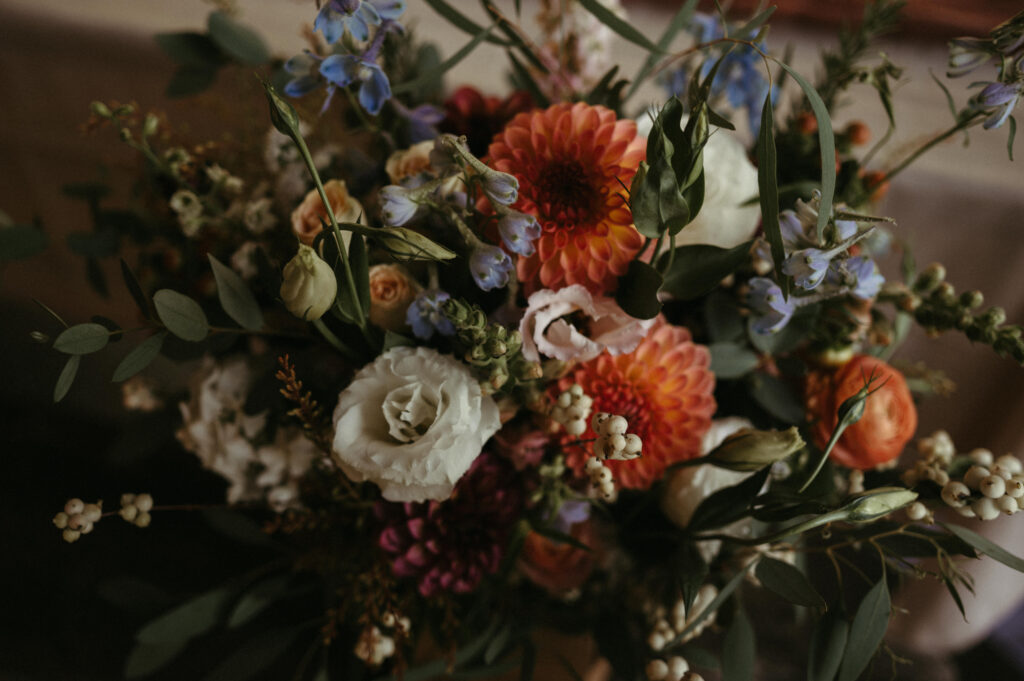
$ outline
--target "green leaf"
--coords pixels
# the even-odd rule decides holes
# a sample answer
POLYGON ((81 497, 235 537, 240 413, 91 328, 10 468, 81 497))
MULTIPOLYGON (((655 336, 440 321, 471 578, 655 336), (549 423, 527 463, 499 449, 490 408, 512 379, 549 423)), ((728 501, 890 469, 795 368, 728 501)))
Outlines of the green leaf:
POLYGON ((86 258, 86 276, 87 280, 93 289, 101 296, 105 298, 109 298, 109 290, 106 281, 105 275, 97 259, 92 257, 86 258))
MULTIPOLYGON (((375 238, 388 253, 397 260, 405 262, 420 261, 440 261, 452 259, 456 257, 455 253, 425 236, 415 231, 401 227, 390 227, 379 229, 360 228, 357 232, 375 238)), ((346 229, 351 226, 345 225, 346 229)))
POLYGON ((689 612, 700 589, 706 581, 710 569, 694 542, 683 542, 674 553, 672 559, 672 573, 679 588, 686 611, 689 612))
POLYGON ((884 576, 871 588, 859 605, 850 628, 849 635, 839 672, 838 681, 855 681, 866 668, 882 640, 887 629, 891 606, 888 587, 884 576))
POLYGON ((807 681, 833 681, 841 663, 849 634, 850 624, 834 610, 830 610, 823 615, 812 633, 807 671, 807 681))
POLYGON ((359 301, 364 315, 368 315, 370 307, 371 297, 369 282, 369 269, 367 249, 364 238, 358 234, 353 234, 349 246, 348 257, 359 301))
MULTIPOLYGON (((687 0, 674 16, 659 39, 657 45, 661 52, 667 52, 670 45, 677 34, 689 24, 695 12, 697 5, 697 0, 687 0)), ((632 82, 623 99, 628 100, 636 91, 653 69, 657 61, 657 53, 651 53, 647 58, 641 68, 634 77, 632 82)))
POLYGON ((6 227, 0 227, 0 261, 9 261, 29 258, 45 250, 49 240, 46 233, 32 225, 13 225, 6 227))
POLYGON ((777 167, 777 156, 774 135, 774 116, 770 92, 766 97, 762 110, 759 134, 756 147, 757 151, 759 198, 762 216, 762 226, 770 245, 775 268, 776 280, 783 283, 782 288, 788 295, 788 279, 782 270, 786 255, 779 220, 779 201, 777 167))
POLYGON ((722 671, 722 681, 751 681, 753 677, 756 651, 754 630, 748 618, 742 609, 737 609, 732 622, 723 640, 722 671))
POLYGON ((615 296, 616 301, 626 313, 638 319, 650 319, 656 317, 661 309, 661 304, 656 297, 662 283, 662 278, 658 271, 648 264, 634 259, 630 263, 626 274, 619 278, 618 285, 615 296))
POLYGON ((450 57, 435 68, 425 70, 410 80, 392 87, 392 92, 397 95, 418 88, 424 83, 440 77, 472 52, 477 46, 489 36, 496 25, 492 25, 481 31, 471 40, 450 57))
MULTIPOLYGON (((683 300, 693 300, 713 290, 723 279, 731 274, 748 261, 753 241, 750 240, 728 249, 707 245, 693 245, 676 247, 674 256, 671 261, 671 266, 665 274, 665 281, 662 289, 676 298, 683 300)), ((665 253, 659 259, 659 269, 668 266, 669 254, 665 253)))
POLYGON ((719 290, 710 294, 704 307, 705 319, 709 336, 712 342, 736 341, 744 337, 745 331, 744 317, 740 313, 740 309, 734 297, 719 290))
POLYGON ((507 55, 511 63, 513 74, 513 81, 516 88, 527 90, 538 107, 545 108, 550 105, 550 100, 543 92, 530 72, 515 55, 513 51, 509 48, 507 55))
POLYGON ((106 346, 110 338, 110 331, 103 325, 96 323, 83 323, 71 327, 62 332, 56 339, 53 345, 54 349, 67 354, 78 355, 91 354, 106 346))
POLYGON ((152 313, 149 300, 133 272, 123 258, 120 262, 123 278, 126 286, 133 299, 141 312, 146 319, 152 318, 152 313))
POLYGON ((72 355, 68 359, 57 380, 53 395, 54 403, 59 402, 64 398, 71 386, 77 373, 80 363, 81 355, 72 355))
POLYGON ((243 64, 254 66, 263 64, 269 61, 271 57, 270 51, 260 35, 250 28, 241 24, 223 11, 213 11, 208 18, 208 31, 211 39, 222 50, 233 59, 243 64))
POLYGON ((984 537, 962 526, 942 524, 943 527, 980 552, 1019 572, 1024 573, 1024 560, 1010 553, 984 537))
POLYGON ((284 654, 302 629, 298 627, 290 627, 265 631, 225 657, 219 663, 209 674, 204 677, 204 681, 243 681, 257 676, 284 654))
POLYGON ((64 319, 51 308, 36 298, 32 298, 33 302, 35 303, 52 317, 59 323, 66 328, 70 326, 63 320, 64 319))
POLYGON ((743 581, 747 573, 747 569, 741 569, 734 575, 726 585, 721 588, 715 598, 691 621, 686 626, 683 631, 679 632, 675 640, 683 639, 711 614, 717 611, 720 606, 730 597, 732 593, 743 581))
POLYGON ((1014 116, 1010 115, 1009 120, 1007 144, 1007 149, 1009 160, 1013 162, 1013 148, 1016 132, 1016 121, 1014 116))
POLYGON ((261 613, 272 603, 286 593, 289 580, 289 575, 275 577, 259 582, 256 586, 245 593, 236 604, 228 618, 226 626, 230 629, 235 629, 250 621, 261 613))
POLYGON ((784 423, 791 424, 801 424, 804 419, 804 408, 789 386, 776 377, 761 372, 750 376, 750 394, 759 405, 767 412, 784 423))
MULTIPOLYGON (((424 0, 433 10, 445 18, 455 27, 472 36, 476 36, 483 32, 483 28, 460 12, 453 6, 444 0, 424 0)), ((489 36, 485 38, 487 42, 504 46, 508 46, 510 44, 494 36, 489 36)))
POLYGON ((385 330, 383 345, 381 351, 385 352, 390 349, 396 347, 411 347, 417 344, 415 340, 404 335, 389 330, 385 330))
POLYGON ((734 379, 739 378, 754 370, 759 364, 759 357, 747 348, 733 342, 718 342, 710 345, 709 349, 711 356, 711 370, 718 379, 734 379))
POLYGON ((504 625, 495 635, 490 641, 484 651, 483 661, 487 665, 492 665, 507 648, 512 634, 512 625, 510 621, 504 625))
POLYGON ((253 331, 260 329, 263 325, 263 316, 260 308, 254 296, 247 285, 238 274, 215 258, 213 254, 207 254, 216 281, 219 300, 222 307, 229 316, 243 328, 253 331))
POLYGON ((153 300, 159 319, 171 333, 183 340, 197 342, 205 339, 209 331, 209 325, 205 314, 197 302, 187 296, 170 289, 161 289, 154 294, 153 300))
POLYGON ((818 125, 818 134, 821 158, 822 179, 821 186, 821 198, 817 226, 817 236, 820 243, 824 228, 830 218, 837 179, 835 140, 828 109, 813 86, 797 72, 783 62, 775 60, 799 84, 810 104, 818 125))
POLYGON ((162 331, 143 341, 126 355, 118 365, 114 372, 112 382, 121 382, 135 375, 147 367, 159 354, 167 334, 166 330, 162 331))
POLYGON ((182 639, 148 643, 139 643, 133 648, 126 661, 124 671, 125 678, 131 681, 149 676, 164 667, 184 650, 188 643, 188 639, 182 639))
POLYGON ((212 85, 216 78, 217 70, 208 67, 188 66, 183 65, 176 69, 165 91, 165 95, 169 98, 181 98, 197 94, 206 90, 212 85))
POLYGON ((825 608, 827 604, 821 596, 810 583, 802 571, 786 562, 764 556, 758 563, 756 567, 755 575, 765 587, 789 602, 799 606, 825 608))
POLYGON ((135 639, 142 644, 155 644, 186 640, 205 633, 216 625, 224 608, 228 601, 228 591, 222 587, 204 593, 182 604, 151 621, 136 633, 135 639))
MULTIPOLYGON (((746 39, 750 34, 755 32, 765 24, 777 8, 774 6, 770 6, 753 17, 749 21, 730 34, 741 39, 746 39)), ((755 38, 754 42, 758 42, 755 38)))
POLYGON ((705 498, 695 510, 687 527, 689 532, 697 532, 720 528, 742 518, 750 507, 752 501, 767 480, 770 468, 766 467, 734 485, 720 489, 705 498))
POLYGON ((666 51, 656 45, 635 28, 606 7, 598 0, 578 0, 579 4, 610 29, 625 39, 651 52, 662 54, 666 51))
POLYGON ((224 62, 224 56, 218 47, 207 35, 196 32, 160 33, 154 36, 157 45, 177 63, 181 65, 211 69, 215 69, 224 62))

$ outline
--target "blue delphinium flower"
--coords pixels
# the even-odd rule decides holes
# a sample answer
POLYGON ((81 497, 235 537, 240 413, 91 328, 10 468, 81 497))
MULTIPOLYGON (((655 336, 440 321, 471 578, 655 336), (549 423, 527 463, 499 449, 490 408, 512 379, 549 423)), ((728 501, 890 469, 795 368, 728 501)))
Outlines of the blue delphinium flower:
POLYGON ((845 260, 845 267, 849 276, 853 281, 851 295, 864 300, 870 300, 877 295, 885 281, 883 276, 872 259, 866 256, 855 256, 845 260))
POLYGON ((993 56, 990 40, 967 37, 954 39, 949 42, 950 49, 947 76, 952 78, 964 75, 990 61, 993 56))
POLYGON ((541 235, 541 228, 536 218, 531 215, 513 211, 509 211, 498 220, 498 229, 503 242, 507 248, 518 255, 529 256, 534 253, 533 241, 541 235))
POLYGON ((478 287, 485 291, 503 287, 507 285, 514 267, 513 261, 507 253, 500 248, 487 244, 479 243, 470 256, 469 265, 471 274, 478 287))
POLYGON ((369 26, 378 26, 386 19, 396 20, 405 11, 405 0, 328 0, 320 10, 314 22, 314 30, 321 32, 328 43, 333 44, 340 40, 346 31, 356 40, 365 41, 369 38, 369 26))
POLYGON ((507 206, 515 203, 518 197, 519 182, 514 175, 485 168, 482 178, 482 188, 484 192, 491 201, 498 204, 507 206))
POLYGON ((284 87, 284 92, 291 97, 301 97, 320 87, 322 83, 322 79, 317 69, 319 59, 307 52, 288 59, 283 66, 284 70, 293 77, 284 87))
POLYGON ((993 110, 983 124, 984 129, 997 128, 1004 124, 1013 109, 1020 100, 1022 84, 1012 84, 1000 82, 991 82, 976 96, 976 105, 981 108, 993 110))
POLYGON ((392 227, 401 226, 413 218, 419 210, 419 204, 416 200, 416 196, 412 190, 398 185, 389 185, 381 189, 378 195, 381 206, 381 214, 385 224, 392 227))
POLYGON ((591 506, 590 502, 570 499, 563 502, 559 508, 557 513, 552 522, 552 528, 559 532, 568 534, 574 525, 586 521, 590 515, 591 506))
POLYGON ((410 143, 414 144, 436 138, 439 134, 436 127, 445 117, 444 111, 439 107, 429 104, 422 104, 410 110, 398 100, 394 99, 392 103, 393 108, 404 118, 409 122, 410 143))
POLYGON ((391 88, 388 78, 379 65, 363 56, 351 55, 333 55, 324 59, 320 66, 320 73, 335 86, 344 88, 355 82, 361 82, 358 93, 358 99, 361 106, 372 115, 378 114, 386 101, 391 98, 391 88))
POLYGON ((796 285, 806 290, 813 290, 823 281, 835 252, 812 248, 808 248, 793 252, 785 260, 782 268, 784 273, 794 278, 796 285))
POLYGON ((751 328, 755 333, 763 335, 774 333, 782 329, 791 319, 796 309, 796 300, 791 297, 787 300, 783 295, 781 288, 772 280, 762 277, 756 277, 749 281, 750 289, 748 296, 748 303, 753 313, 751 328))
POLYGON ((453 324, 444 314, 442 310, 443 303, 451 297, 448 293, 437 289, 429 289, 420 293, 409 306, 406 315, 406 321, 410 325, 415 336, 423 340, 428 340, 436 332, 444 336, 452 336, 455 332, 453 324))

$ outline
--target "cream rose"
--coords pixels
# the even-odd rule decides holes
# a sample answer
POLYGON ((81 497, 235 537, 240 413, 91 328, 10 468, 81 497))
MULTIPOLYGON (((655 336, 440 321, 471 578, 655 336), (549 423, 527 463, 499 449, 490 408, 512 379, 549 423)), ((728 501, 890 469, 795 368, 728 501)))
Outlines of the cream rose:
POLYGON ((479 384, 466 366, 454 359, 428 348, 395 347, 358 372, 349 386, 341 393, 334 417, 333 459, 350 478, 358 482, 369 480, 379 486, 385 499, 398 502, 417 502, 448 499, 457 482, 481 452, 483 445, 500 427, 498 409, 492 398, 482 394, 479 384))
POLYGON ((431 172, 430 153, 434 147, 434 140, 426 140, 406 149, 397 151, 391 154, 386 162, 385 170, 392 184, 401 184, 403 180, 413 177, 424 172, 431 172))
MULTIPOLYGON (((330 224, 327 213, 318 191, 314 189, 309 192, 298 207, 293 211, 291 218, 293 231, 301 242, 311 246, 315 238, 322 230, 322 223, 330 224)), ((324 190, 338 223, 363 223, 363 209, 360 203, 349 195, 345 182, 338 180, 330 180, 324 184, 324 190)), ((347 245, 351 233, 342 230, 347 245)))
POLYGON ((370 307, 369 318, 372 323, 386 330, 397 331, 406 325, 406 313, 409 306, 422 288, 416 281, 409 277, 405 270, 399 266, 388 264, 380 264, 369 268, 370 307))
POLYGON ((656 319, 640 320, 627 315, 612 298, 594 296, 583 286, 575 284, 555 291, 545 289, 533 293, 528 300, 528 307, 520 324, 520 330, 523 340, 522 356, 531 361, 539 361, 541 355, 564 361, 587 361, 596 357, 607 349, 613 356, 633 351, 646 335, 656 319), (562 317, 578 312, 590 319, 586 328, 579 328, 562 317))

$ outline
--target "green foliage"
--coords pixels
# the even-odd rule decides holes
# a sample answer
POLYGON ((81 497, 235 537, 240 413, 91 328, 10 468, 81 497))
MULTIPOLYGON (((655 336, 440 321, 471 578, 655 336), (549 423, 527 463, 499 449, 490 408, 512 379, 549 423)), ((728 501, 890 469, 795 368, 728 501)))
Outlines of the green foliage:
POLYGON ((770 414, 784 423, 793 425, 802 423, 804 419, 804 410, 801 402, 790 387, 778 378, 764 373, 754 373, 748 378, 750 394, 758 405, 770 414))
POLYGON ((210 38, 223 53, 233 60, 241 64, 249 66, 257 66, 267 62, 272 58, 269 48, 258 33, 238 22, 224 11, 213 11, 208 17, 207 29, 210 38))
POLYGON ((664 272, 665 279, 662 290, 681 300, 691 300, 709 293, 724 279, 749 261, 749 256, 753 241, 747 241, 734 247, 727 249, 709 245, 694 245, 675 247, 673 252, 663 254, 658 261, 659 270, 664 272))
POLYGON ((275 576, 259 582, 252 588, 243 593, 231 610, 227 620, 227 628, 232 629, 240 627, 252 620, 273 603, 287 593, 289 577, 285 576, 275 576))
POLYGON ((794 605, 816 608, 825 608, 827 604, 800 569, 788 563, 764 556, 757 564, 755 574, 763 586, 794 605))
POLYGON ((770 92, 766 97, 763 106, 757 146, 759 199, 762 217, 762 227, 770 245, 775 268, 776 279, 781 283, 784 293, 788 294, 789 281, 782 269, 786 256, 779 220, 779 199, 776 146, 774 136, 774 117, 770 92))
MULTIPOLYGON (((443 0, 425 0, 426 4, 443 17, 453 26, 474 37, 480 35, 485 29, 462 13, 451 4, 443 0)), ((510 43, 493 36, 488 35, 485 39, 488 43, 506 46, 510 43)))
POLYGON ((1014 555, 982 536, 961 525, 942 525, 950 532, 980 552, 1019 572, 1024 573, 1024 560, 1014 555))
POLYGON ((843 657, 850 631, 850 623, 835 610, 830 610, 822 615, 812 632, 807 670, 807 681, 834 681, 843 657))
POLYGON ((887 582, 884 575, 866 594, 858 607, 850 627, 845 649, 839 670, 838 681, 855 681, 866 668, 882 640, 886 631, 891 607, 887 582))
POLYGON ((746 347, 732 342, 717 342, 708 346, 711 354, 711 370, 717 378, 726 380, 739 378, 756 369, 760 361, 758 356, 746 347))
POLYGON ((209 332, 209 325, 205 314, 199 304, 187 296, 169 289, 161 289, 154 294, 153 299, 159 319, 171 333, 183 340, 195 342, 204 340, 209 332))
POLYGON ((706 497, 695 510, 687 527, 688 531, 692 533, 701 532, 726 526, 747 515, 759 491, 764 485, 770 470, 765 468, 734 485, 723 488, 706 497))
POLYGON ((615 295, 616 302, 628 314, 639 319, 650 319, 656 317, 661 309, 661 304, 657 297, 658 292, 662 284, 662 277, 655 268, 639 260, 635 260, 630 263, 626 274, 619 278, 618 286, 615 295))
POLYGON ((639 31, 627 22, 619 17, 597 0, 577 0, 583 7, 605 25, 620 36, 652 53, 664 53, 664 49, 653 43, 639 31))
POLYGON ((81 355, 76 354, 69 357, 58 377, 53 394, 53 402, 59 402, 65 397, 71 386, 76 376, 80 365, 81 355))
POLYGON ((722 654, 722 681, 753 681, 756 653, 755 636, 753 628, 747 616, 741 608, 737 608, 723 641, 722 654))
POLYGON ((426 83, 435 80, 448 71, 469 55, 480 43, 488 38, 494 29, 493 24, 478 33, 467 43, 450 57, 432 69, 425 69, 413 79, 396 85, 392 87, 392 93, 399 94, 420 88, 426 83))
POLYGON ((0 224, 0 262, 26 259, 37 255, 46 249, 49 240, 45 232, 33 225, 6 225, 0 224))
POLYGON ((709 566, 705 560, 694 542, 681 542, 673 554, 671 563, 672 573, 679 590, 687 612, 689 612, 702 585, 706 582, 709 572, 709 566))
POLYGON ((73 326, 63 331, 54 342, 53 347, 60 352, 75 355, 91 354, 100 350, 108 344, 110 337, 110 331, 104 326, 97 323, 85 323, 73 326))
POLYGON ((159 332, 144 340, 124 357, 115 370, 112 380, 116 382, 121 382, 139 373, 152 363, 159 354, 168 332, 159 332))
POLYGON ((676 13, 657 42, 658 51, 650 52, 641 68, 634 77, 632 82, 623 99, 629 99, 635 92, 654 68, 659 54, 666 52, 677 34, 688 26, 697 8, 698 0, 686 0, 676 13))
POLYGON ((217 290, 220 303, 225 312, 242 327, 252 331, 259 330, 263 325, 263 316, 260 308, 253 294, 241 277, 230 268, 224 265, 211 254, 207 254, 217 285, 217 290))

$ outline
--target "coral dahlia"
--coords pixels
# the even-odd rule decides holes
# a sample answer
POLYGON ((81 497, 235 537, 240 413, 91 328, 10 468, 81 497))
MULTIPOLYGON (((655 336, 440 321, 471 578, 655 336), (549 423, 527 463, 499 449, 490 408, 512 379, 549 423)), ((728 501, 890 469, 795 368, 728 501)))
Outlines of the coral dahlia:
MULTIPOLYGON (((662 476, 667 466, 675 462, 694 458, 700 454, 702 437, 708 429, 716 406, 713 396, 714 376, 710 370, 710 354, 707 348, 693 343, 688 329, 669 325, 660 319, 633 353, 612 356, 607 351, 595 359, 578 365, 559 381, 557 391, 567 390, 572 383, 578 383, 593 400, 593 412, 607 412, 624 416, 629 422, 629 431, 640 436, 643 442, 642 457, 628 461, 605 461, 618 484, 628 489, 647 489, 662 476)), ((580 474, 592 452, 589 447, 569 446, 565 449, 567 462, 580 474)), ((587 440, 597 436, 589 426, 581 438, 587 440)))
POLYGON ((489 166, 517 177, 520 187, 516 210, 536 216, 542 228, 534 255, 518 257, 517 271, 527 294, 545 288, 554 290, 577 283, 598 294, 610 291, 642 246, 643 238, 633 225, 632 214, 623 196, 647 150, 645 140, 637 135, 636 124, 631 120, 618 120, 611 109, 579 103, 559 103, 546 109, 518 114, 492 142, 488 151, 489 166))

